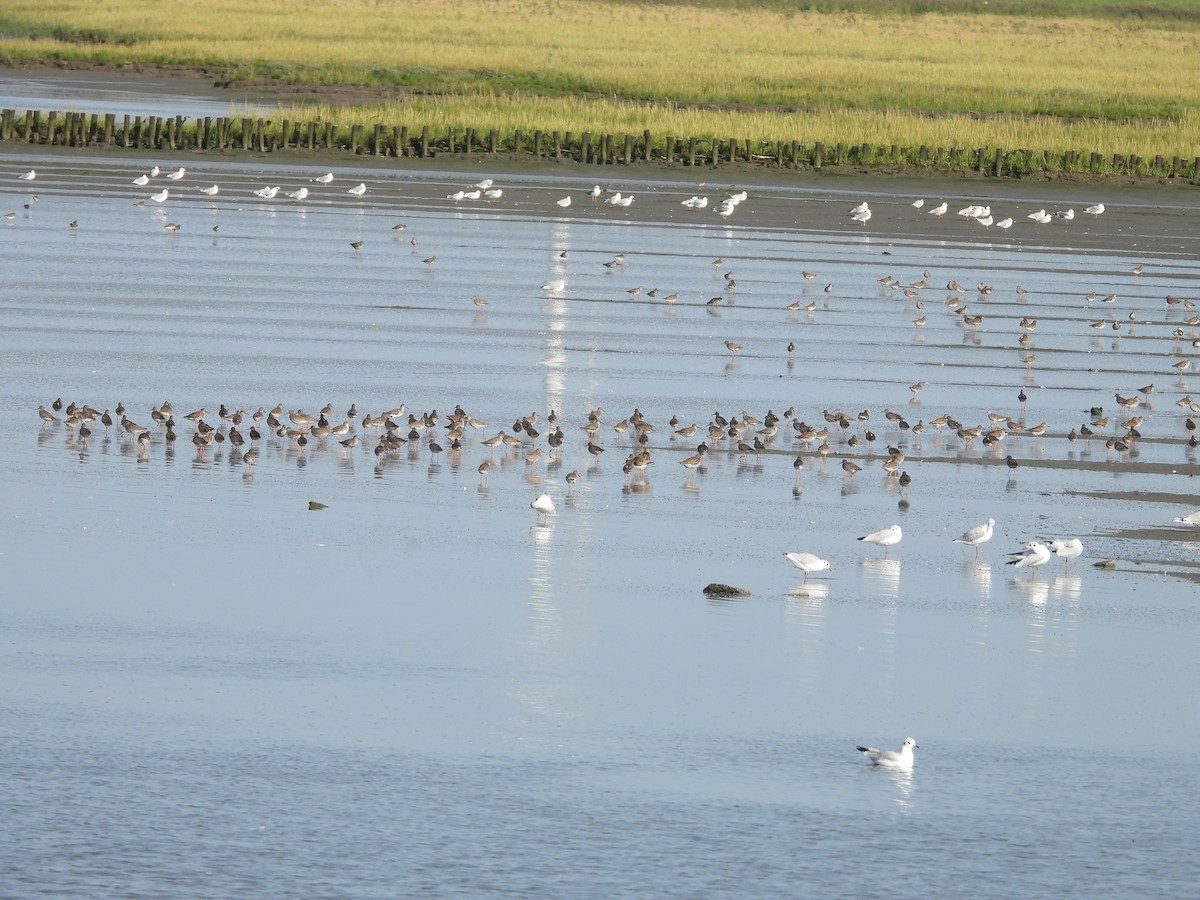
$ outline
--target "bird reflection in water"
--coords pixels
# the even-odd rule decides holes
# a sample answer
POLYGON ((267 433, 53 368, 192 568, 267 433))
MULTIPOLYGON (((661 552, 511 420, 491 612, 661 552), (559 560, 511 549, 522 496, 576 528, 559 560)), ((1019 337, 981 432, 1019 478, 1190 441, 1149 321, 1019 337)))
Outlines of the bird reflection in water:
POLYGON ((787 593, 787 599, 803 601, 813 605, 821 605, 829 598, 829 584, 817 582, 809 582, 792 588, 787 593))
POLYGON ((992 581, 992 567, 989 563, 978 560, 963 560, 962 567, 968 580, 976 590, 986 598, 990 598, 992 581))
POLYGON ((899 592, 901 565, 900 560, 894 559, 872 557, 862 560, 862 568, 865 576, 871 582, 886 596, 897 597, 899 592))
POLYGON ((1050 584, 1050 593, 1055 599, 1075 603, 1080 599, 1082 582, 1081 577, 1076 575, 1057 575, 1050 584))

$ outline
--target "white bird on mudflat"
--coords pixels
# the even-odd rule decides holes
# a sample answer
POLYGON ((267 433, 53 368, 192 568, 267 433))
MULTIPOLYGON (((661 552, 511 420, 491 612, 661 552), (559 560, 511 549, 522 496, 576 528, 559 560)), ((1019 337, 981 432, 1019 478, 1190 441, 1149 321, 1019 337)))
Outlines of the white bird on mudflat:
POLYGON ((898 543, 902 540, 902 529, 898 524, 894 524, 888 528, 858 538, 858 540, 880 546, 884 548, 886 557, 889 547, 898 543))
POLYGON ((1083 546, 1081 540, 1077 538, 1069 539, 1054 539, 1049 542, 1048 547, 1058 556, 1064 559, 1067 564, 1072 559, 1081 555, 1083 551, 1083 546))
POLYGON ((614 205, 625 208, 631 206, 635 199, 633 195, 617 195, 612 201, 614 205))
POLYGON ((856 746, 857 750, 862 753, 874 765, 887 768, 908 769, 913 768, 913 748, 920 748, 914 738, 905 738, 899 751, 882 750, 861 746, 856 746))
POLYGON ((1047 547, 1036 541, 1030 541, 1023 549, 1009 554, 1017 558, 1009 560, 1007 564, 1019 568, 1030 567, 1033 571, 1033 576, 1036 577, 1036 568, 1047 563, 1051 557, 1051 552, 1047 547))
POLYGON ((463 200, 466 196, 466 192, 462 190, 458 190, 447 195, 445 198, 456 202, 463 200))
POLYGON ((951 540, 952 542, 963 543, 975 547, 978 559, 980 545, 992 539, 995 520, 990 518, 984 523, 968 530, 959 537, 951 540))
POLYGON ((715 212, 719 215, 726 217, 730 216, 736 208, 736 204, 727 200, 724 201, 715 208, 715 212))
POLYGON ((492 188, 484 190, 484 196, 490 199, 498 199, 503 196, 503 190, 498 188, 492 188))
POLYGON ((133 178, 132 184, 136 186, 144 186, 148 184, 150 179, 147 175, 143 174, 138 176, 134 180, 133 178))
POLYGON ((482 191, 487 190, 492 187, 494 183, 493 179, 488 178, 482 180, 474 185, 474 187, 482 191))
POLYGON ((1200 525, 1200 510, 1196 511, 1184 516, 1174 518, 1172 522, 1184 524, 1200 525))
POLYGON ((925 203, 925 199, 919 199, 912 202, 912 207, 917 209, 921 209, 925 203))
POLYGON ((480 199, 482 192, 480 189, 475 189, 470 191, 464 192, 464 199, 470 200, 474 201, 480 199))
POLYGON ((210 197, 217 195, 219 191, 219 186, 214 184, 213 186, 199 188, 200 191, 210 197))
POLYGON ((990 215, 979 217, 975 220, 980 224, 985 227, 990 227, 993 223, 993 217, 990 215))
POLYGON ((274 198, 280 189, 278 186, 268 186, 252 191, 255 195, 263 199, 269 200, 274 198))
POLYGON ((734 202, 735 205, 745 201, 748 197, 747 192, 743 190, 732 194, 729 199, 734 202))
POLYGON ((297 190, 286 194, 291 199, 298 201, 304 201, 309 195, 309 191, 307 187, 301 187, 297 190))
POLYGON ((620 192, 616 192, 605 202, 611 205, 619 205, 622 200, 622 195, 620 192))
POLYGON ((948 203, 944 201, 939 205, 928 211, 928 213, 936 216, 940 218, 945 215, 948 210, 948 203))
POLYGON ((149 199, 157 203, 163 203, 169 198, 169 190, 165 188, 160 192, 150 195, 149 199))
POLYGON ((702 209, 706 207, 708 202, 708 197, 692 196, 691 198, 681 201, 681 205, 690 208, 702 209))
POLYGON ((365 195, 367 188, 364 182, 357 185, 347 190, 348 193, 358 197, 365 195))
POLYGON ((976 218, 984 214, 984 207, 979 205, 970 205, 957 212, 957 215, 968 218, 976 218))
POLYGON ((556 201, 556 205, 562 208, 566 208, 570 207, 571 203, 571 196, 569 195, 556 201))
POLYGON ((546 493, 541 493, 533 500, 530 505, 538 514, 538 521, 541 521, 544 517, 555 515, 555 506, 551 497, 546 493))
POLYGON ((1105 206, 1103 203, 1099 203, 1086 207, 1084 210, 1085 213, 1095 216, 1099 216, 1105 212, 1105 206))
POLYGON ((1010 217, 1008 218, 1004 218, 999 221, 995 222, 995 227, 1000 228, 998 229, 1006 230, 1011 227, 1013 223, 1013 219, 1010 217))
POLYGON ((311 179, 314 183, 327 184, 331 183, 334 179, 333 172, 329 172, 311 179))
POLYGON ((1075 214, 1073 209, 1068 209, 1064 211, 1056 211, 1053 217, 1066 221, 1074 220, 1075 214))
POLYGON ((594 200, 598 198, 602 193, 602 188, 598 185, 594 185, 593 188, 588 191, 588 196, 594 200))
POLYGON ((564 279, 556 279, 546 283, 541 286, 541 289, 553 293, 560 293, 565 290, 566 282, 564 279))
POLYGON ((182 179, 186 173, 185 167, 181 167, 173 172, 166 175, 165 177, 170 180, 177 181, 182 179))
POLYGON ((1047 215, 1046 210, 1043 208, 1035 212, 1028 214, 1026 218, 1037 220, 1046 215, 1047 215))
POLYGON ((19 180, 32 181, 36 179, 37 175, 35 170, 31 170, 19 176, 19 180))
POLYGON ((861 224, 864 224, 872 218, 872 212, 869 208, 856 214, 851 216, 852 220, 861 224))
POLYGON ((849 216, 854 216, 869 210, 869 204, 865 201, 852 208, 849 212, 849 216))
POLYGON ((152 178, 158 177, 160 173, 160 168, 156 165, 152 167, 149 173, 149 177, 152 178))
POLYGON ((830 562, 811 553, 801 551, 799 552, 788 552, 783 554, 793 565, 804 573, 804 582, 807 582, 809 573, 831 570, 830 562))
POLYGON ((1038 214, 1029 216, 1038 224, 1047 224, 1051 222, 1053 218, 1049 213, 1043 211, 1038 214))

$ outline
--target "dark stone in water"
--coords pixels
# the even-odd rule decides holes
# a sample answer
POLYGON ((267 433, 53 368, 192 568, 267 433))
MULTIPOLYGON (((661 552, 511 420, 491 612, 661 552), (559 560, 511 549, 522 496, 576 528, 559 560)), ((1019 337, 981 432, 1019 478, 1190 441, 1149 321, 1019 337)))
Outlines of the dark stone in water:
POLYGON ((723 583, 710 583, 703 589, 703 593, 707 596, 713 598, 727 599, 732 598, 742 598, 750 596, 750 591, 723 583))

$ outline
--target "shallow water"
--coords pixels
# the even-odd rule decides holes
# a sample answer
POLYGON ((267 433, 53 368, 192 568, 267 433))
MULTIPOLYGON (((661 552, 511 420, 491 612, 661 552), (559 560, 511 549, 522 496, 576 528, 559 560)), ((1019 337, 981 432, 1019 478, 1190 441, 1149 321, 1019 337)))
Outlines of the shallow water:
POLYGON ((5 276, 0 436, 5 501, 0 801, 9 814, 0 863, 5 894, 354 896, 1164 895, 1191 889, 1200 730, 1190 695, 1197 673, 1196 530, 1170 523, 1200 505, 1174 361, 1194 358, 1200 214, 1171 191, 1124 192, 1104 216, 1036 229, 1023 215, 1037 208, 1088 204, 1083 188, 984 184, 950 203, 990 202, 1018 220, 1007 235, 913 210, 907 184, 822 180, 754 187, 728 221, 678 202, 697 190, 656 176, 605 184, 636 196, 628 210, 591 202, 592 176, 338 169, 329 187, 307 182, 319 172, 247 161, 191 163, 163 206, 128 182, 156 160, 0 158, 5 276), (266 437, 251 467, 228 444, 197 450, 181 413, 332 406, 420 413, 460 405, 488 427, 433 455, 442 425, 381 460, 373 447, 266 437), (856 420, 832 427, 825 461, 784 429, 760 456, 721 447, 691 476, 680 462, 716 412, 794 415, 819 427, 840 407, 856 420), (170 399, 180 426, 141 449, 119 426, 84 440, 36 406, 60 397, 130 415, 170 399), (1143 435, 1123 454, 1097 438, 1067 442, 1096 405, 1116 423, 1113 395, 1156 384, 1135 412, 1143 435), (492 453, 480 441, 536 410, 543 449, 552 408, 567 433, 562 455, 531 465, 512 450, 492 453), (968 428, 995 412, 1049 429, 984 446, 932 426, 949 411, 968 428), (1018 571, 1006 555, 1036 536, 1084 539, 1084 557, 1018 571), (622 474, 633 443, 611 427, 638 407, 655 426, 645 477, 622 474), (920 740, 911 774, 875 772, 854 745, 920 740), (444 196, 492 174, 506 196, 486 204, 444 196), (804 584, 782 552, 810 549, 832 562, 804 584), (906 536, 886 555, 854 538, 897 522, 906 536), (998 520, 980 555, 949 540, 984 519, 998 520), (914 481, 904 493, 879 467, 889 443, 914 481), (946 304, 952 278, 983 323, 967 327, 946 304), (264 202, 249 193, 309 184, 310 200, 264 202), (705 600, 712 580, 746 587, 748 600, 705 600), (597 460, 579 427, 602 407, 597 460), (542 490, 559 514, 539 525, 529 503, 542 490), (876 215, 864 228, 844 211, 865 197, 876 215), (929 282, 914 298, 878 279, 929 282), (668 422, 697 423, 693 439, 672 436, 668 422))
POLYGON ((0 69, 0 108, 12 108, 21 116, 25 110, 37 110, 137 116, 188 117, 247 115, 266 110, 269 106, 258 97, 240 96, 214 88, 199 80, 159 79, 140 79, 106 75, 96 72, 81 73, 0 69))

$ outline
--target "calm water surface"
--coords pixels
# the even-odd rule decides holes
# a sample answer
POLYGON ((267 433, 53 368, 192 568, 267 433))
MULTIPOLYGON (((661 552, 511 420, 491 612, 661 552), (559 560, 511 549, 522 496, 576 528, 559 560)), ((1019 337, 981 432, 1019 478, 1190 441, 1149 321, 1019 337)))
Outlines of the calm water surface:
POLYGON ((727 219, 678 205, 698 190, 690 182, 604 181, 636 196, 627 209, 591 202, 593 172, 536 176, 338 169, 332 186, 307 180, 321 173, 302 167, 202 159, 156 204, 130 180, 158 159, 1 158, 0 484, 5 498, 0 622, 0 895, 145 896, 1168 896, 1194 891, 1200 723, 1190 687, 1199 675, 1195 530, 1170 522, 1200 506, 1195 451, 1186 445, 1190 375, 1172 364, 1195 357, 1200 212, 1173 190, 1103 195, 1103 187, 826 181, 760 187, 727 219), (392 454, 266 434, 252 466, 226 443, 198 451, 182 412, 332 406, 440 412, 442 422, 392 454), (691 475, 682 465, 714 416, 792 412, 823 428, 822 410, 844 409, 854 422, 828 436, 829 459, 793 439, 790 418, 762 455, 722 445, 691 475), (146 448, 119 427, 41 424, 37 406, 61 397, 151 424, 150 408, 169 399, 179 423, 173 447, 157 427, 146 448), (481 442, 534 411, 544 451, 554 410, 566 435, 562 454, 532 463, 481 442), (1086 552, 1068 566, 1056 558, 1036 575, 1004 561, 1028 539, 1081 536, 1086 552), (949 412, 966 427, 990 424, 989 410, 1027 424, 1048 423, 1043 438, 1011 435, 987 447, 930 420, 949 412), (912 773, 876 772, 854 744, 894 747, 910 733, 922 744, 912 773), (612 430, 637 407, 655 427, 645 476, 622 473, 634 439, 612 430), (450 450, 444 415, 460 405, 487 425, 450 450), (952 216, 969 202, 1015 218, 1007 234, 952 216), (804 583, 781 553, 817 552, 833 569, 804 583), (444 195, 493 176, 505 193, 496 201, 450 201, 444 195), (997 535, 978 554, 949 541, 994 516, 997 535), (905 539, 885 554, 855 540, 895 522, 905 539), (1076 207, 1077 220, 1037 229, 1024 218, 1034 210, 1076 207), (906 492, 880 468, 889 444, 905 452, 906 492), (712 580, 747 587, 742 600, 704 599, 712 580), (945 221, 909 205, 948 190, 945 221), (1140 435, 1130 450, 1105 447, 1138 414, 1140 435), (559 505, 540 525, 528 503, 543 490, 559 505), (1090 441, 1065 438, 1101 415, 1111 418, 1090 441), (868 198, 876 215, 864 228, 844 212, 868 198), (602 408, 597 444, 586 451, 585 416, 602 408), (1155 384, 1132 412, 1113 401, 1155 384), (671 416, 700 430, 691 440, 672 434, 671 416), (1100 219, 1081 215, 1088 202, 1113 201, 1100 219), (965 326, 949 299, 985 318, 965 326))

